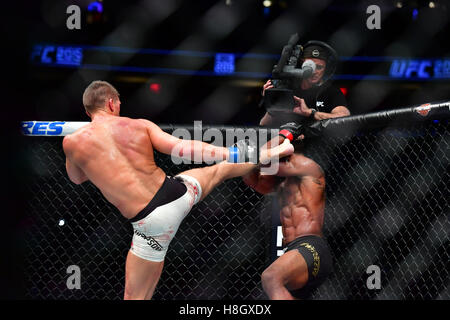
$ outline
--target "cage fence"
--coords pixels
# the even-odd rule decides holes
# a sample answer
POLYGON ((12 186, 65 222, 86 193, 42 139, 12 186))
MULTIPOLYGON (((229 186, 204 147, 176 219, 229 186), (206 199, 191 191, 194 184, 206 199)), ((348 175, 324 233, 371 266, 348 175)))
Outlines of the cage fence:
MULTIPOLYGON (((449 203, 450 141, 447 121, 409 126, 392 127, 336 137, 327 137, 307 143, 305 153, 323 167, 326 175, 326 200, 324 233, 333 254, 334 271, 325 282, 310 295, 308 299, 450 299, 449 203), (367 287, 367 268, 373 264, 381 270, 381 288, 373 290, 367 287)), ((25 200, 27 209, 21 232, 24 263, 21 267, 25 275, 26 297, 30 299, 123 299, 125 260, 131 242, 132 232, 131 224, 106 200, 94 185, 89 182, 78 185, 71 183, 65 171, 65 160, 60 137, 26 137, 26 153, 32 172, 28 186, 29 195, 25 200), (79 266, 81 273, 81 289, 68 289, 68 269, 72 265, 79 266)), ((273 237, 276 195, 259 195, 243 183, 241 178, 234 178, 221 184, 203 201, 195 206, 182 223, 168 250, 162 275, 153 297, 159 300, 214 299, 267 300, 261 285, 261 273, 275 258, 272 253, 277 241, 273 237)), ((170 176, 201 165, 195 164, 174 165, 169 156, 156 153, 156 163, 170 176)))

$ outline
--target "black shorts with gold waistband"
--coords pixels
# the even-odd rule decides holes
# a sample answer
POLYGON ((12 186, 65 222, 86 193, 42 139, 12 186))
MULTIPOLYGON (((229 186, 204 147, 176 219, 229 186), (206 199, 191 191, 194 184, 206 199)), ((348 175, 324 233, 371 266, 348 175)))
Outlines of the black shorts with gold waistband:
POLYGON ((313 235, 299 237, 287 244, 285 252, 296 249, 304 258, 308 267, 308 280, 305 286, 296 290, 290 290, 290 292, 295 298, 306 299, 312 292, 316 288, 325 281, 325 280, 333 270, 333 262, 331 252, 325 239, 321 237, 313 235))

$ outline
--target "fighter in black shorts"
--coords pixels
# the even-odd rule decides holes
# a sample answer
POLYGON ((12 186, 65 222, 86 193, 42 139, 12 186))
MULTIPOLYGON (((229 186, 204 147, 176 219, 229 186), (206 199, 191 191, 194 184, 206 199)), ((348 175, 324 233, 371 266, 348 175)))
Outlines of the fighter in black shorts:
MULTIPOLYGON (((285 162, 281 162, 277 176, 261 175, 257 169, 243 178, 245 182, 259 192, 264 194, 276 191, 281 206, 280 215, 283 233, 284 254, 271 264, 262 274, 262 285, 270 299, 283 299, 304 298, 313 289, 322 283, 332 271, 332 256, 322 233, 324 217, 325 195, 325 180, 324 173, 319 165, 302 154, 302 143, 293 137, 286 137, 297 142, 296 151, 285 162)), ((311 41, 304 45, 302 57, 300 64, 308 60, 312 61, 316 66, 312 76, 302 79, 299 87, 295 88, 294 95, 295 105, 291 113, 285 111, 273 113, 269 109, 260 122, 261 126, 278 126, 283 123, 292 122, 303 123, 351 115, 344 96, 336 87, 331 85, 331 79, 334 72, 337 55, 331 47, 321 41, 311 41)), ((270 79, 263 87, 263 94, 274 86, 270 79)), ((280 142, 285 138, 280 137, 280 142)))
POLYGON ((332 259, 330 251, 322 233, 322 228, 324 220, 325 192, 325 180, 324 173, 318 164, 301 153, 301 141, 295 144, 295 152, 284 161, 280 161, 278 175, 261 175, 260 170, 256 169, 244 177, 244 181, 251 187, 262 194, 277 192, 278 199, 281 207, 280 215, 283 233, 283 244, 285 253, 272 263, 262 274, 262 286, 270 299, 280 299, 285 300, 299 298, 305 298, 310 291, 320 285, 332 271, 332 259))

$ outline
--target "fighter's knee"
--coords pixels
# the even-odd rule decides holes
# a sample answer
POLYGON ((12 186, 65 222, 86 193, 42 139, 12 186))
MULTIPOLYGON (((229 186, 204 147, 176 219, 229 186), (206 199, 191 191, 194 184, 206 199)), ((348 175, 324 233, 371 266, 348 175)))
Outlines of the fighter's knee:
POLYGON ((137 290, 134 290, 131 286, 127 285, 125 285, 124 298, 124 300, 144 300, 146 297, 146 293, 144 292, 137 292, 137 290))
POLYGON ((270 286, 282 284, 282 279, 280 275, 275 268, 269 268, 265 270, 264 271, 261 276, 261 279, 263 286, 270 286))

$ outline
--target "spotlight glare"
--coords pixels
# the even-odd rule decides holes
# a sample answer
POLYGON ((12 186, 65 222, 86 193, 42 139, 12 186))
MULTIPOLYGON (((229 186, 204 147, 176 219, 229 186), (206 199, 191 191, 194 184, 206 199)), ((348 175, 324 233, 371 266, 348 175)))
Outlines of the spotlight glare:
POLYGON ((265 7, 269 7, 272 6, 272 1, 270 0, 264 0, 263 3, 264 8, 265 7))
POLYGON ((161 89, 161 85, 158 83, 151 83, 149 86, 150 91, 154 92, 155 93, 159 93, 161 89))
POLYGON ((347 96, 348 90, 346 87, 340 87, 340 91, 345 95, 343 96, 347 96))
POLYGON ((92 12, 96 11, 94 12, 102 13, 103 11, 103 5, 101 1, 94 1, 90 3, 87 9, 88 11, 92 12))
POLYGON ((432 1, 430 1, 429 4, 429 8, 435 8, 435 3, 432 1))

